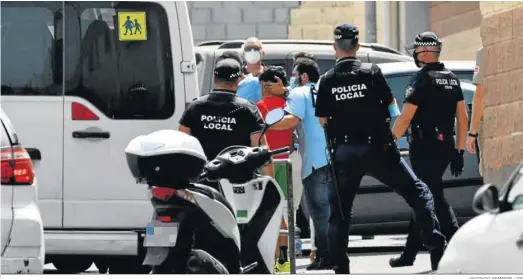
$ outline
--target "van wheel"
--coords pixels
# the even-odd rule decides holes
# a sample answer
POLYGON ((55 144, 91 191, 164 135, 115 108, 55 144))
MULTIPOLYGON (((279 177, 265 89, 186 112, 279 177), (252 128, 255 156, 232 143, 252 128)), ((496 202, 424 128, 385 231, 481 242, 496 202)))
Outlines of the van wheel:
POLYGON ((109 270, 109 274, 149 274, 151 271, 151 266, 142 266, 143 258, 137 257, 124 257, 126 258, 117 259, 113 261, 110 265, 109 270))
POLYGON ((69 274, 80 273, 84 272, 92 266, 93 262, 92 258, 83 256, 68 256, 66 257, 61 257, 53 259, 53 266, 57 269, 59 273, 69 274))
POLYGON ((97 267, 100 274, 106 274, 109 268, 110 264, 111 263, 107 260, 103 259, 98 259, 93 261, 95 262, 94 263, 96 267, 97 267))

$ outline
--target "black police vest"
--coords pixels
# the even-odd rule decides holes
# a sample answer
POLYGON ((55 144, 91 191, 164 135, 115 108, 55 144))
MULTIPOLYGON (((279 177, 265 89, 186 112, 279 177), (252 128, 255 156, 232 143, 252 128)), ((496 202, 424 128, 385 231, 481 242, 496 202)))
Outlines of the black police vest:
POLYGON ((197 108, 196 114, 198 123, 195 127, 191 129, 191 134, 197 138, 200 142, 208 159, 212 160, 225 148, 234 145, 240 145, 251 146, 251 141, 250 137, 252 130, 252 117, 248 109, 244 103, 248 101, 236 97, 234 94, 223 92, 215 92, 203 97, 200 104, 197 108))
POLYGON ((449 135, 454 133, 455 120, 456 114, 456 96, 459 94, 460 86, 459 78, 447 69, 441 67, 441 70, 426 70, 422 69, 413 82, 417 82, 420 86, 415 89, 420 91, 424 96, 423 100, 418 106, 416 113, 413 118, 411 125, 411 131, 414 135, 419 129, 423 134, 428 136, 440 133, 449 135))
POLYGON ((346 142, 379 143, 385 142, 390 134, 390 127, 387 120, 391 120, 386 106, 379 97, 379 92, 376 92, 373 87, 373 79, 372 64, 366 63, 362 63, 361 68, 348 72, 340 72, 336 67, 327 72, 324 77, 325 81, 321 85, 329 88, 330 104, 332 115, 328 120, 329 132, 329 137, 337 139, 338 143, 346 142))

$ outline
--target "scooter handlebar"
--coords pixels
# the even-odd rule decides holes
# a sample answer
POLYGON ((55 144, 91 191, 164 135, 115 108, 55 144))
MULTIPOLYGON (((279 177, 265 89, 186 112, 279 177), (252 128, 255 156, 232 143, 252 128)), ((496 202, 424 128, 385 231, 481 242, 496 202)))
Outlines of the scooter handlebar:
POLYGON ((290 148, 288 147, 285 147, 281 148, 273 150, 270 151, 270 155, 273 156, 282 154, 290 152, 290 148))

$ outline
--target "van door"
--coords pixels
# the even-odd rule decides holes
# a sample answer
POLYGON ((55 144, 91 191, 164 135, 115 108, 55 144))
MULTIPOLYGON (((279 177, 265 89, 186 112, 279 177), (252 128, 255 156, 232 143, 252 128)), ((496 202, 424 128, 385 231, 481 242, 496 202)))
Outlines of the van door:
MULTIPOLYGON (((65 2, 66 53, 65 64, 64 133, 64 228, 87 228, 120 229, 143 228, 151 216, 152 208, 146 196, 146 186, 137 184, 128 169, 124 152, 127 145, 134 137, 162 129, 177 129, 179 120, 184 110, 184 77, 180 70, 182 59, 181 40, 188 36, 179 32, 190 32, 190 29, 180 27, 174 2, 93 2, 65 2)), ((194 85, 197 89, 197 82, 194 74, 194 85)), ((190 60, 195 59, 192 51, 190 60)))
POLYGON ((1 85, 2 107, 9 117, 18 134, 19 138, 32 157, 38 183, 39 205, 45 228, 62 228, 62 187, 63 123, 63 89, 62 85, 63 29, 62 15, 63 7, 63 2, 21 2, 1 1, 1 85))

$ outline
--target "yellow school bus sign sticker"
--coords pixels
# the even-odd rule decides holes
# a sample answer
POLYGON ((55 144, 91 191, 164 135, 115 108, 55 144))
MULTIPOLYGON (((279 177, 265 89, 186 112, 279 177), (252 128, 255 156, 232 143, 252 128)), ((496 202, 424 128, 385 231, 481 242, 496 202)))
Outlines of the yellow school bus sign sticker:
POLYGON ((146 12, 118 12, 119 38, 120 41, 142 41, 147 40, 146 12))

